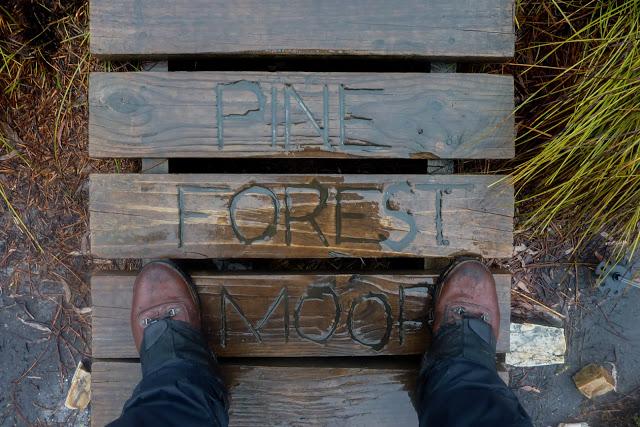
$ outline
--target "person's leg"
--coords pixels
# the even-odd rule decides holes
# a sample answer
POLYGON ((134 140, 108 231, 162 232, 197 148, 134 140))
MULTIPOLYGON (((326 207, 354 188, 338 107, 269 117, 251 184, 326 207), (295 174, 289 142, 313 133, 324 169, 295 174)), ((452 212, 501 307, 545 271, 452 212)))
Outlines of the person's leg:
POLYGON ((200 314, 197 296, 188 278, 172 265, 164 262, 155 262, 147 265, 138 276, 135 283, 131 317, 133 337, 140 354, 143 378, 124 407, 121 417, 108 425, 112 427, 139 426, 226 426, 228 422, 226 389, 218 373, 217 364, 200 331, 200 314))
POLYGON ((425 356, 418 380, 418 410, 420 426, 455 427, 533 426, 531 420, 512 392, 498 376, 495 361, 496 336, 498 336, 500 319, 495 284, 491 273, 480 262, 467 260, 457 264, 442 278, 435 303, 432 346, 425 356))

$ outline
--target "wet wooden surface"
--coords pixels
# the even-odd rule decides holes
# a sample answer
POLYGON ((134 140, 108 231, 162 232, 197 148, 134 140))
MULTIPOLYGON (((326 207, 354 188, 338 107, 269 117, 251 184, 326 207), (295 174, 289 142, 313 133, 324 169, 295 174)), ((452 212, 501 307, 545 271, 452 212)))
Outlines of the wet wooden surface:
MULTIPOLYGON (((316 175, 168 175, 168 167, 154 168, 153 159, 215 157, 430 158, 507 158, 513 156, 513 78, 504 76, 435 74, 197 72, 189 73, 97 73, 90 78, 90 154, 95 157, 141 157, 144 170, 164 172, 157 175, 93 175, 90 194, 92 255, 113 258, 189 258, 440 257, 471 253, 491 257, 512 256, 513 187, 496 176, 316 175)), ((246 358, 223 361, 223 374, 231 393, 230 425, 418 425, 413 403, 418 357, 401 356, 422 353, 428 346, 429 336, 424 317, 434 276, 425 273, 369 274, 225 274, 194 273, 204 310, 204 331, 211 346, 220 355, 246 358)), ((218 61, 236 55, 308 55, 430 58, 441 61, 502 60, 514 55, 513 0, 357 1, 285 2, 281 0, 155 0, 91 0, 91 51, 101 57, 177 58, 215 56, 218 61)), ((129 315, 133 275, 129 275, 95 276, 92 280, 93 317, 92 426, 102 426, 117 417, 141 375, 137 358, 130 334, 129 315)), ((508 351, 510 279, 496 274, 502 319, 498 351, 508 351)))
MULTIPOLYGON (((303 426, 312 425, 336 426, 353 425, 379 425, 410 426, 417 425, 417 417, 413 402, 418 367, 417 363, 379 363, 371 360, 366 367, 343 367, 323 365, 282 366, 222 365, 222 372, 230 393, 230 426, 296 425, 303 426)), ((141 377, 139 363, 97 361, 92 364, 92 426, 101 427, 119 416, 124 403, 141 377)))
MULTIPOLYGON (((226 274, 194 273, 192 277, 198 289, 203 313, 203 330, 211 347, 221 357, 363 356, 423 354, 428 347, 430 338, 427 316, 436 275, 422 274, 226 274)), ((138 357, 130 332, 129 317, 134 275, 110 275, 92 276, 92 355, 97 358, 133 358, 138 357)), ((498 352, 509 352, 510 292, 510 275, 495 274, 501 314, 501 331, 497 347, 498 352)))
POLYGON ((154 73, 92 73, 90 83, 90 156, 95 157, 294 157, 435 158, 509 158, 514 156, 513 80, 511 76, 472 74, 401 74, 355 73, 158 72, 154 73))
POLYGON ((238 0, 231 2, 219 0, 157 0, 150 2, 131 0, 90 0, 91 50, 93 54, 108 57, 143 57, 194 56, 225 54, 267 54, 413 56, 455 59, 505 59, 514 55, 513 0, 435 0, 431 1, 405 0, 391 2, 386 0, 325 0, 317 2, 273 0, 238 0))
POLYGON ((475 253, 487 257, 509 257, 512 253, 513 186, 499 176, 481 175, 211 175, 191 174, 183 175, 93 174, 90 180, 91 243, 93 256, 109 258, 145 257, 150 258, 272 258, 414 256, 451 256, 463 253, 475 253))

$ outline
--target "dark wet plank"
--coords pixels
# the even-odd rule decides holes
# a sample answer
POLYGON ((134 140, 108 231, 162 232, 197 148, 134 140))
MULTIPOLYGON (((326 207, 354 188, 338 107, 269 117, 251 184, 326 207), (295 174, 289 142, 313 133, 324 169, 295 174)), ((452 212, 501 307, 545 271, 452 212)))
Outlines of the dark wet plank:
MULTIPOLYGON (((423 274, 229 274, 193 273, 192 277, 198 289, 203 313, 203 330, 212 349, 221 357, 256 357, 405 355, 424 353, 430 341, 430 331, 426 321, 436 275, 423 274)), ((139 356, 132 341, 129 323, 132 287, 135 275, 110 275, 92 276, 92 355, 97 358, 133 358, 139 356)), ((495 274, 501 313, 501 332, 497 347, 498 352, 509 352, 510 292, 510 275, 495 274)))
MULTIPOLYGON (((266 366, 222 365, 222 372, 230 393, 230 426, 292 425, 389 425, 406 426, 417 425, 417 416, 412 402, 418 370, 417 363, 386 363, 374 368, 377 362, 368 362, 368 367, 304 366, 266 366)), ((140 379, 140 365, 136 363, 96 361, 92 366, 92 426, 101 427, 119 416, 123 405, 140 379)))
POLYGON ((514 195, 512 185, 499 176, 475 175, 230 175, 179 174, 155 175, 117 174, 109 175, 93 174, 90 185, 92 255, 107 258, 143 257, 148 258, 278 258, 412 256, 422 257, 429 256, 443 257, 472 252, 487 257, 509 257, 512 253, 514 195))
POLYGON ((183 157, 334 157, 419 158, 509 158, 514 156, 513 80, 511 76, 472 74, 409 74, 347 73, 157 72, 153 73, 92 73, 90 84, 90 156, 95 157, 148 157, 168 158, 183 157))
POLYGON ((431 1, 409 0, 394 1, 382 0, 325 0, 316 2, 273 0, 238 0, 231 2, 219 0, 157 0, 150 2, 131 0, 91 0, 90 12, 91 52, 97 55, 108 57, 132 57, 203 56, 221 54, 270 54, 412 56, 454 59, 504 59, 514 55, 513 0, 435 0, 431 1))

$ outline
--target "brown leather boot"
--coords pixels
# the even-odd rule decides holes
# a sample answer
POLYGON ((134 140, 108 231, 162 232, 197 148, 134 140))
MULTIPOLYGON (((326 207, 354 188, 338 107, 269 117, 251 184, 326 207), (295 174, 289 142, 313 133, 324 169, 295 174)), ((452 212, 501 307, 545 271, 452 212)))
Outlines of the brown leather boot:
POLYGON ((131 315, 131 324, 134 341, 139 352, 140 351, 145 327, 160 319, 169 318, 185 322, 197 330, 201 330, 201 320, 199 304, 197 294, 189 278, 174 265, 167 261, 155 261, 146 265, 137 276, 134 284, 131 315))
POLYGON ((452 265, 444 274, 439 286, 435 300, 433 335, 435 336, 442 326, 459 320, 465 317, 471 317, 480 318, 490 325, 496 341, 499 333, 500 315, 495 282, 491 273, 482 263, 476 260, 463 260, 452 265))

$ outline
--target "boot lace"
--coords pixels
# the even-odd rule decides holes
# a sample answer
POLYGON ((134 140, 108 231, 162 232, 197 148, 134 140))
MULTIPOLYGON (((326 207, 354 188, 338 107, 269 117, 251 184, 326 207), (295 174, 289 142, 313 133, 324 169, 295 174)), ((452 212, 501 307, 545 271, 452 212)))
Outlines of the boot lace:
POLYGON ((177 312, 175 308, 170 308, 165 314, 164 316, 154 317, 156 318, 145 318, 143 322, 144 326, 146 327, 160 320, 168 319, 176 316, 177 312))

